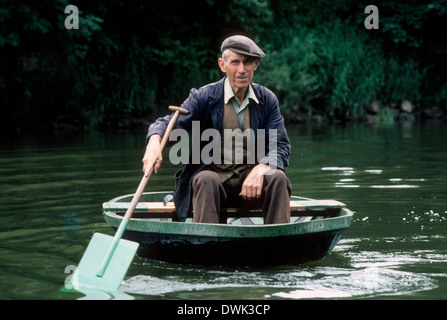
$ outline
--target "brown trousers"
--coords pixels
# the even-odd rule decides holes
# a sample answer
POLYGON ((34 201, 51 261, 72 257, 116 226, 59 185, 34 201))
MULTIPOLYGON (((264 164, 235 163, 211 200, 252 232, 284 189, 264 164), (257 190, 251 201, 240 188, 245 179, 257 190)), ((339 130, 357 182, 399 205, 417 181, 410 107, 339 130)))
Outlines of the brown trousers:
POLYGON ((243 182, 252 169, 250 168, 241 172, 238 177, 233 177, 223 183, 216 172, 209 170, 204 170, 200 172, 194 177, 192 185, 193 189, 192 203, 194 216, 193 221, 204 223, 219 223, 220 213, 220 208, 237 207, 247 207, 249 208, 258 207, 262 208, 263 216, 265 224, 271 224, 286 223, 290 222, 290 197, 292 188, 290 182, 282 170, 277 170, 273 175, 264 175, 264 185, 262 194, 260 199, 252 200, 245 200, 238 195, 241 191, 243 182))

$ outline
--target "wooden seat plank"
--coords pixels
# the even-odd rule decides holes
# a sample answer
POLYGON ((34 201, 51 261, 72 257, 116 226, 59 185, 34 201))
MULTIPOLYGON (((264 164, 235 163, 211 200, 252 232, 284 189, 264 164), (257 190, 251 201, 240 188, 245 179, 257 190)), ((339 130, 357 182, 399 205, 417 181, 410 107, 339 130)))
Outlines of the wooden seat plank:
MULTIPOLYGON (((311 216, 336 216, 341 208, 345 207, 345 204, 334 200, 306 200, 302 201, 292 200, 290 203, 290 211, 292 217, 311 216)), ((139 202, 136 207, 133 216, 135 218, 170 218, 176 220, 177 218, 176 210, 173 202, 169 202, 165 206, 163 202, 139 202)), ((221 210, 221 220, 224 221, 229 218, 239 218, 262 217, 262 208, 227 208, 221 210)), ((116 211, 118 215, 123 215, 129 206, 129 202, 119 202, 109 203, 107 202, 103 204, 103 209, 106 210, 116 211)), ((192 217, 191 212, 189 217, 192 217)))

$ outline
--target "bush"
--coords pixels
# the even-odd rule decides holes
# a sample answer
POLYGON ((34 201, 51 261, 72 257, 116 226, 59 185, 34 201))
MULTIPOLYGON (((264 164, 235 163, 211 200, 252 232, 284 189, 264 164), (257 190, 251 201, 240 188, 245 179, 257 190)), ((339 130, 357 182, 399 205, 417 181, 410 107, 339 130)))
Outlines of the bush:
POLYGON ((322 24, 316 28, 311 28, 301 25, 296 26, 290 40, 275 48, 270 48, 270 53, 261 64, 255 80, 268 86, 277 94, 282 110, 287 114, 298 112, 319 112, 332 117, 336 116, 341 117, 354 118, 362 116, 367 106, 373 101, 379 101, 383 104, 388 104, 405 100, 416 101, 421 97, 420 90, 424 74, 419 68, 417 63, 412 60, 401 62, 393 56, 388 56, 384 53, 380 42, 370 41, 364 29, 358 30, 337 19, 328 23, 322 24))

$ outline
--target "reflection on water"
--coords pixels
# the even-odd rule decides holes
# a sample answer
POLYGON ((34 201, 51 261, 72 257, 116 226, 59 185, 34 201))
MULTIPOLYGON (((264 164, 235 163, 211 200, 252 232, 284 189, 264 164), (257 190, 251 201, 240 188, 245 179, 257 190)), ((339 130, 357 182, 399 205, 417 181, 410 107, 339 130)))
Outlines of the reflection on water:
MULTIPOLYGON (((198 282, 189 282, 184 271, 177 276, 174 269, 173 274, 166 278, 141 275, 130 278, 123 283, 121 290, 126 293, 131 294, 153 296, 174 299, 181 299, 190 296, 207 298, 211 295, 216 295, 224 289, 232 289, 234 293, 243 288, 243 292, 250 291, 252 299, 286 298, 293 299, 326 298, 364 298, 388 295, 398 296, 431 289, 437 288, 438 282, 428 275, 402 271, 380 266, 371 266, 357 269, 339 267, 323 266, 306 266, 293 270, 288 269, 256 272, 250 271, 239 271, 235 272, 223 271, 214 276, 212 271, 207 271, 207 280, 191 277, 198 282)), ((380 256, 369 257, 370 261, 376 259, 383 260, 380 256)))
MULTIPOLYGON (((395 252, 361 251, 356 250, 356 245, 373 239, 347 239, 341 241, 331 256, 320 262, 314 262, 298 268, 290 267, 279 267, 265 270, 227 269, 217 269, 207 268, 205 278, 201 273, 203 269, 190 266, 176 266, 154 262, 147 262, 153 275, 138 275, 125 280, 120 290, 128 294, 173 299, 209 297, 229 290, 245 292, 250 292, 250 298, 257 299, 283 298, 292 299, 333 298, 364 298, 408 295, 438 288, 439 284, 435 278, 440 276, 446 278, 447 274, 432 273, 427 269, 423 272, 413 272, 424 265, 429 263, 431 269, 442 268, 447 261, 447 253, 434 250, 423 250, 412 252, 395 252), (399 270, 403 266, 407 271, 399 270)), ((387 238, 381 240, 388 243, 399 242, 408 242, 409 239, 387 238)), ((413 242, 428 241, 428 239, 414 238, 413 242)))
MULTIPOLYGON (((335 187, 356 188, 361 187, 361 185, 355 183, 356 180, 361 181, 366 181, 370 180, 364 176, 362 176, 362 172, 356 174, 356 169, 349 167, 325 167, 320 170, 327 171, 338 171, 340 176, 353 176, 353 178, 342 178, 335 182, 335 187)), ((363 186, 363 187, 378 188, 395 188, 399 189, 412 188, 418 188, 420 185, 408 184, 402 184, 402 181, 414 182, 419 181, 425 181, 425 179, 419 178, 402 179, 400 178, 390 178, 382 182, 389 182, 389 184, 375 185, 368 184, 363 186)), ((383 173, 383 170, 379 169, 367 169, 363 171, 366 172, 364 173, 379 175, 383 173)))
MULTIPOLYGON (((310 263, 301 267, 280 267, 263 270, 251 270, 205 269, 207 276, 200 275, 203 269, 185 266, 176 266, 154 262, 147 262, 154 275, 137 275, 126 280, 120 288, 124 293, 171 299, 179 299, 191 297, 206 298, 228 290, 250 292, 250 298, 259 299, 281 298, 294 299, 329 298, 366 298, 392 296, 398 297, 440 288, 437 277, 447 278, 446 273, 432 273, 432 271, 443 267, 447 261, 446 251, 424 250, 412 252, 386 252, 357 250, 356 246, 366 241, 375 241, 371 239, 347 239, 341 241, 333 253, 323 261, 310 263), (415 272, 421 268, 425 272, 415 272), (427 263, 430 268, 424 268, 427 263)), ((409 239, 388 238, 379 240, 389 243, 409 242, 409 239)), ((412 242, 429 241, 429 239, 414 238, 412 242)))
MULTIPOLYGON (((399 126, 376 128, 356 125, 322 128, 288 127, 292 143, 292 155, 288 175, 292 183, 294 195, 320 199, 335 199, 347 204, 355 213, 352 226, 347 230, 333 252, 323 260, 300 266, 286 266, 260 270, 212 268, 173 265, 135 258, 119 295, 113 298, 164 299, 319 299, 325 298, 364 299, 445 299, 447 295, 447 188, 447 152, 444 147, 447 125, 420 124, 408 127, 399 126)), ((78 264, 94 231, 114 235, 101 216, 101 203, 117 196, 134 192, 141 178, 141 159, 144 149, 144 133, 132 134, 93 133, 80 136, 25 136, 0 142, 0 185, 1 191, 0 258, 0 299, 76 299, 81 296, 60 291, 68 274, 64 272, 67 266, 78 264)), ((172 175, 178 169, 165 161, 159 173, 151 177, 146 191, 172 190, 172 175)), ((86 298, 101 297, 90 293, 86 298)))
POLYGON ((397 271, 391 269, 381 268, 368 268, 353 271, 349 269, 344 270, 339 268, 335 270, 330 268, 321 270, 315 269, 316 273, 311 277, 301 279, 301 283, 296 290, 275 293, 274 296, 285 298, 298 299, 321 298, 342 298, 361 297, 366 298, 370 296, 399 295, 436 288, 436 282, 432 280, 428 277, 407 272, 397 271))

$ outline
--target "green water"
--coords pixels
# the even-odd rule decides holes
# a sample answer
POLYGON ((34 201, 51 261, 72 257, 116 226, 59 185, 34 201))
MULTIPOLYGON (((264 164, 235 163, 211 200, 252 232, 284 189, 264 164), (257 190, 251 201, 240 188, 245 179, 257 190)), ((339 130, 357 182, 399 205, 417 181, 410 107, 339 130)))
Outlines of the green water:
MULTIPOLYGON (((447 126, 441 122, 409 125, 377 126, 356 125, 313 128, 296 126, 288 128, 292 144, 292 159, 288 174, 293 186, 294 194, 318 199, 329 198, 345 202, 355 213, 353 222, 333 252, 323 260, 301 266, 264 269, 228 269, 173 265, 135 258, 121 288, 132 299, 274 299, 447 299, 447 150, 445 146, 447 126)), ((0 299, 76 299, 83 296, 60 291, 73 266, 79 262, 94 231, 114 235, 101 216, 101 203, 114 197, 134 192, 141 178, 141 159, 144 147, 144 133, 95 133, 76 136, 22 135, 18 137, 2 137, 0 141, 0 187, 1 191, 0 258, 0 299)), ((161 172, 151 178, 146 191, 172 190, 172 175, 176 169, 165 161, 161 172)))

